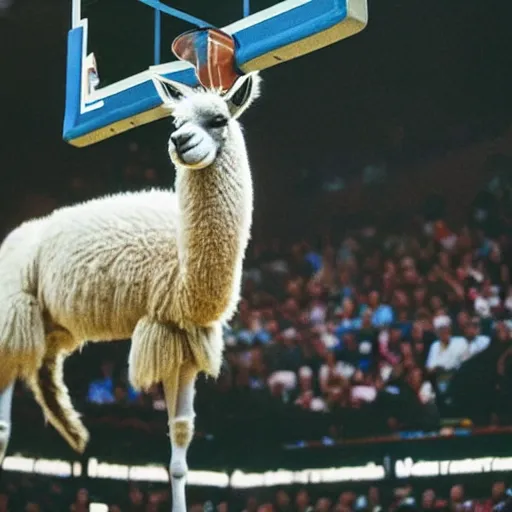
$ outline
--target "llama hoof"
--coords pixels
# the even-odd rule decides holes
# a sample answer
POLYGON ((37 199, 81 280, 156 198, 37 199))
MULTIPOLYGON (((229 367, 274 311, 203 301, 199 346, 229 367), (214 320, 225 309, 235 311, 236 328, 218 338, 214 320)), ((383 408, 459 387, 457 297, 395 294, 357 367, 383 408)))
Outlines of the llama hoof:
POLYGON ((74 437, 72 446, 78 454, 82 454, 84 453, 89 441, 89 432, 84 428, 76 432, 74 437))

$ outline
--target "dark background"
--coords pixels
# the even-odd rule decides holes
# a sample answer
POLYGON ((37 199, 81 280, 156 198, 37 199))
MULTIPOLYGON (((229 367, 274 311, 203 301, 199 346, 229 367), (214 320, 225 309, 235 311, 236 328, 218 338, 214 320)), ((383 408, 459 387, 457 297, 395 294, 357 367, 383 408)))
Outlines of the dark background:
MULTIPOLYGON (((408 150, 413 156, 446 139, 446 131, 461 129, 482 135, 502 132, 511 112, 512 68, 511 3, 505 0, 452 0, 448 2, 437 0, 369 0, 370 21, 363 33, 323 50, 266 71, 264 94, 258 105, 245 118, 257 189, 256 200, 265 202, 268 212, 284 195, 299 194, 306 176, 306 187, 311 196, 324 174, 335 168, 341 175, 371 158, 378 159, 387 155, 394 130, 404 130, 408 150)), ((70 3, 66 0, 17 0, 9 18, 0 20, 0 165, 3 186, 0 201, 3 217, 12 215, 28 190, 44 194, 65 195, 65 186, 75 173, 112 179, 111 190, 121 188, 114 179, 115 166, 130 140, 143 140, 152 145, 155 156, 166 162, 165 144, 170 124, 166 120, 84 149, 74 149, 61 140, 65 83, 66 38, 70 17, 70 3)), ((141 69, 152 63, 152 10, 133 0, 99 0, 87 2, 86 11, 91 17, 91 37, 104 83, 141 69)), ((188 6, 188 12, 222 24, 241 14, 238 2, 223 2, 225 12, 214 2, 171 2, 176 7, 188 6)), ((184 24, 173 24, 165 17, 163 55, 177 30, 191 28, 184 24)), ((170 184, 173 170, 168 166, 170 184)))

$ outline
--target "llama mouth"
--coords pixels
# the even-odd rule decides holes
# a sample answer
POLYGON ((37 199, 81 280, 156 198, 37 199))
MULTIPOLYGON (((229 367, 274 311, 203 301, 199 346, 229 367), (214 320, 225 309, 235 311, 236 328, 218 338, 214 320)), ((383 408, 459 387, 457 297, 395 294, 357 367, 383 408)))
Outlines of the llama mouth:
POLYGON ((202 169, 210 166, 217 156, 217 149, 211 148, 210 151, 205 151, 206 148, 201 148, 201 144, 197 144, 187 148, 183 151, 180 147, 180 150, 175 149, 173 152, 175 162, 189 169, 202 169))
POLYGON ((180 157, 182 157, 199 146, 198 142, 197 144, 192 145, 184 148, 177 149, 177 152, 180 157))

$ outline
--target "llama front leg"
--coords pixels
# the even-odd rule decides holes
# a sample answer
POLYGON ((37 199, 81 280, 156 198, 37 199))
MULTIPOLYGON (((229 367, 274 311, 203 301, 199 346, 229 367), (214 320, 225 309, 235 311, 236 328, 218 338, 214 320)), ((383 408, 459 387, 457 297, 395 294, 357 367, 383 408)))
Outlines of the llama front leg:
POLYGON ((177 386, 173 386, 173 383, 169 381, 164 387, 168 407, 170 432, 172 451, 170 470, 172 489, 173 503, 172 512, 187 512, 185 487, 188 469, 187 460, 187 451, 193 437, 194 429, 194 407, 195 385, 197 374, 197 370, 187 364, 180 369, 177 381, 177 386))
POLYGON ((11 428, 11 408, 14 386, 14 382, 5 387, 0 393, 0 465, 1 465, 5 457, 9 440, 11 428))

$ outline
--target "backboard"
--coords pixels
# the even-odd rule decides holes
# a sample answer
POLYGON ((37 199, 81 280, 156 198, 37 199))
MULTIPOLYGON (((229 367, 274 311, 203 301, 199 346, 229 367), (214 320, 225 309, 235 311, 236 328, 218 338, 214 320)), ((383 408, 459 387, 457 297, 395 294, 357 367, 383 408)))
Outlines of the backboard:
POLYGON ((238 74, 262 70, 320 49, 362 31, 367 22, 367 0, 224 0, 220 3, 209 0, 146 0, 124 0, 116 5, 114 0, 72 0, 72 26, 68 36, 66 99, 63 138, 76 147, 86 146, 169 115, 169 111, 164 106, 153 77, 158 76, 192 85, 199 84, 194 68, 191 64, 175 59, 170 51, 172 40, 182 32, 195 27, 216 27, 233 37, 236 46, 235 63, 238 74), (109 12, 108 21, 98 22, 105 11, 109 12), (227 4, 233 11, 229 16, 225 13, 227 4), (129 19, 137 24, 127 29, 129 19), (118 28, 123 30, 119 38, 115 35, 118 28), (145 61, 139 59, 140 52, 145 54, 145 61), (89 13, 95 14, 90 20, 89 13))

